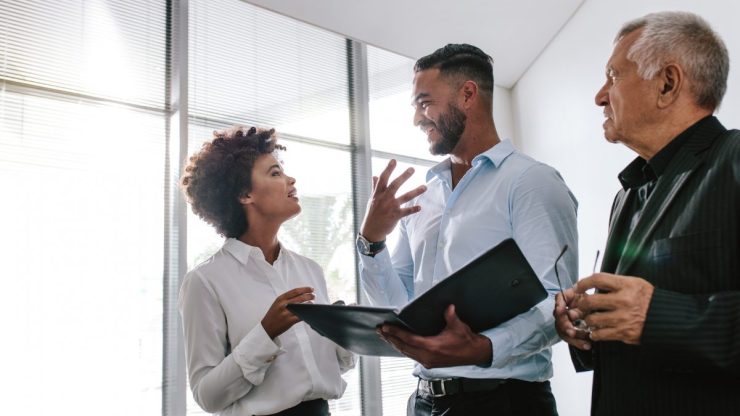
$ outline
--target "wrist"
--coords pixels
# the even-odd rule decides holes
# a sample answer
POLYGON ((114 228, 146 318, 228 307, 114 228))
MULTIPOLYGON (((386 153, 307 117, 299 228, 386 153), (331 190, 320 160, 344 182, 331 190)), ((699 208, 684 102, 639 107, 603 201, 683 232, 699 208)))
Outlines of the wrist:
POLYGON ((491 367, 493 360, 493 348, 491 340, 487 337, 483 335, 478 334, 479 340, 479 346, 477 349, 480 353, 475 365, 479 367, 486 368, 491 367))
POLYGON ((372 240, 368 238, 361 233, 357 235, 356 243, 357 249, 360 254, 373 257, 385 248, 385 239, 378 241, 372 240))

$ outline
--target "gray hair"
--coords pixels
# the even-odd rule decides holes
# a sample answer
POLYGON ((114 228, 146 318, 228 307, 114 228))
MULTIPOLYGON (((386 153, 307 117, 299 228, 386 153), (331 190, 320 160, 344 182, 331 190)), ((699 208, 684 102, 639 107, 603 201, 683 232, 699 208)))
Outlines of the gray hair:
POLYGON ((691 91, 696 98, 696 102, 700 107, 713 110, 719 107, 726 90, 729 67, 729 56, 723 41, 711 28, 707 22, 696 14, 686 12, 673 11, 653 13, 626 23, 619 32, 615 40, 615 43, 632 32, 643 29, 642 33, 628 51, 627 58, 637 64, 639 75, 644 79, 652 79, 667 64, 672 61, 680 65, 691 82, 691 91))

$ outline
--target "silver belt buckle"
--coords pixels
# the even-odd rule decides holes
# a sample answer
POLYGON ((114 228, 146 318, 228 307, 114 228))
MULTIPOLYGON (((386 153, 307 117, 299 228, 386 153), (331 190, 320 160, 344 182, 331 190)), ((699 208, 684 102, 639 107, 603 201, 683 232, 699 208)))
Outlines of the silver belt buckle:
POLYGON ((429 381, 431 393, 432 393, 432 397, 437 398, 446 396, 447 394, 445 387, 445 382, 448 381, 452 380, 452 378, 446 378, 442 379, 432 380, 429 381), (436 392, 435 385, 435 381, 437 384, 438 382, 441 389, 441 392, 436 392))

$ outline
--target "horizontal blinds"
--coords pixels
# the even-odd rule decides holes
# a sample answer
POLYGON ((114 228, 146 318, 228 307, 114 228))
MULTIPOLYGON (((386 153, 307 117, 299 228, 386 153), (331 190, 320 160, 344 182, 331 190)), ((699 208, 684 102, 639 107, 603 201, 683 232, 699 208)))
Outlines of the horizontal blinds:
MULTIPOLYGON (((411 100, 414 60, 375 47, 367 46, 370 126, 370 139, 373 150, 408 157, 410 161, 423 162, 427 160, 436 162, 444 158, 440 156, 432 156, 429 152, 429 147, 426 136, 413 124, 414 110, 411 105, 411 100)), ((419 175, 424 175, 423 170, 419 175)))
POLYGON ((14 85, 29 86, 161 109, 165 103, 166 6, 163 0, 129 0, 125 1, 83 0, 48 1, 36 0, 11 0, 0 2, 0 78, 14 85))
POLYGON ((190 116, 194 118, 262 125, 275 128, 280 132, 340 143, 349 143, 348 81, 345 39, 337 35, 237 0, 195 0, 190 2, 189 75, 190 116))

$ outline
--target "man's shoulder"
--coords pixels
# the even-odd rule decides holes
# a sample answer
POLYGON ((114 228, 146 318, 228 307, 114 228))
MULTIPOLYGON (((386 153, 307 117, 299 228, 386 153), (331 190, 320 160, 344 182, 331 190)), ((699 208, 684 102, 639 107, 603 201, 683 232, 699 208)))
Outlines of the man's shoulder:
POLYGON ((716 160, 726 160, 735 161, 740 155, 740 130, 732 129, 725 132, 717 137, 710 147, 710 152, 714 153, 716 160))

